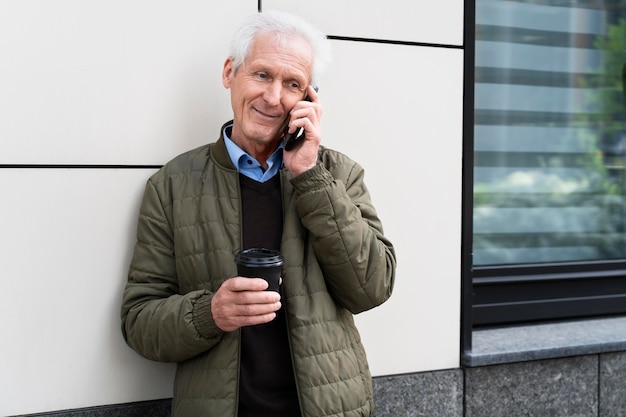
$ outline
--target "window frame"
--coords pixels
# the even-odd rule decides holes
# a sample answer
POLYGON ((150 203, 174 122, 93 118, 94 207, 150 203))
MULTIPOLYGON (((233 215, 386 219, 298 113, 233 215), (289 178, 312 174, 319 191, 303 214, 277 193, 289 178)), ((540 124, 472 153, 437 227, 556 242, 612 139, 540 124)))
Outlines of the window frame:
POLYGON ((540 322, 577 319, 626 314, 626 260, 577 262, 534 265, 474 266, 472 257, 473 249, 474 133, 475 121, 474 112, 475 75, 476 9, 475 0, 465 1, 464 26, 464 66, 463 142, 462 232, 461 259, 462 282, 461 329, 461 352, 471 351, 472 330, 494 326, 507 326, 540 322))

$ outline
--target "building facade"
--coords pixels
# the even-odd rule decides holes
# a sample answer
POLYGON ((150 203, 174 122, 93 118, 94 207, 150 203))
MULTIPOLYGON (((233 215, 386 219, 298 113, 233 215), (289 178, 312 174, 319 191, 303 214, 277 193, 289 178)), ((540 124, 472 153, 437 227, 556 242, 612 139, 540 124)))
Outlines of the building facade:
POLYGON ((0 5, 0 176, 6 194, 0 217, 3 280, 8 294, 0 307, 3 342, 0 346, 0 416, 168 416, 175 365, 146 361, 126 346, 120 333, 119 308, 132 248, 140 197, 147 178, 174 155, 216 139, 220 125, 231 117, 228 92, 222 88, 220 77, 230 35, 246 15, 276 9, 298 13, 326 31, 333 45, 333 62, 320 84, 325 145, 346 153, 364 166, 372 198, 398 256, 397 284, 392 298, 381 307, 356 316, 374 377, 376 416, 510 417, 519 416, 626 416, 626 246, 625 211, 626 99, 626 2, 622 0, 540 1, 472 0, 353 2, 342 1, 240 0, 234 2, 118 0, 4 0, 0 5))

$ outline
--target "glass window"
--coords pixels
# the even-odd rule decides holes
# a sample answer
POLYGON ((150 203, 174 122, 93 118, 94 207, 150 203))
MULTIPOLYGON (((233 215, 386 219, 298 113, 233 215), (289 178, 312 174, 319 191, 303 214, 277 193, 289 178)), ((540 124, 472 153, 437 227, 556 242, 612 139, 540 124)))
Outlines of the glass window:
POLYGON ((537 0, 533 1, 475 0, 474 181, 473 206, 473 266, 487 266, 624 260, 626 256, 626 103, 622 82, 626 59, 626 0, 537 0))
POLYGON ((626 0, 475 0, 469 4, 468 38, 474 35, 473 51, 467 50, 468 63, 474 71, 474 85, 467 95, 475 119, 466 128, 467 141, 473 144, 473 165, 465 170, 473 187, 465 206, 464 303, 464 346, 470 346, 471 327, 626 314, 626 91, 626 0))

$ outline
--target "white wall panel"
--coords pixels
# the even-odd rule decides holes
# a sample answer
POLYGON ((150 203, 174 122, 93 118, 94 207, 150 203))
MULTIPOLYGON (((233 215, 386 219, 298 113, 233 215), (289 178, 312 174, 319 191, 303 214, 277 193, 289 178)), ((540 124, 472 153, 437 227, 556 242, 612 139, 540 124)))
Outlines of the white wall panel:
POLYGON ((463 51, 409 46, 333 41, 334 60, 320 87, 320 95, 324 106, 323 125, 323 143, 346 153, 365 167, 367 183, 388 235, 396 247, 398 259, 398 275, 396 289, 387 304, 357 317, 370 360, 372 372, 377 375, 459 367, 460 303, 460 274, 463 51))
POLYGON ((214 139, 222 122, 231 116, 226 93, 220 82, 222 66, 227 53, 228 39, 243 17, 257 11, 257 0, 214 3, 200 0, 61 0, 47 1, 25 0, 1 0, 0 5, 0 49, 2 56, 0 69, 0 164, 161 164, 172 155, 214 139))
MULTIPOLYGON (((228 91, 221 86, 220 75, 229 37, 244 16, 256 12, 257 0, 213 3, 196 0, 108 0, 51 0, 4 0, 0 2, 0 148, 0 164, 161 164, 183 151, 215 139, 219 125, 230 116, 228 91)), ((339 41, 333 41, 334 60, 319 88, 324 110, 323 124, 324 144, 345 152, 366 167, 366 180, 388 234, 398 253, 398 278, 394 295, 387 304, 357 317, 374 376, 458 367, 459 363, 462 73, 462 50, 339 41)), ((0 169, 5 198, 0 209, 0 260, 5 296, 0 306, 0 327, 6 336, 0 346, 0 416, 146 400, 171 396, 174 365, 146 361, 125 346, 119 329, 119 307, 131 253, 140 196, 151 170, 45 169, 0 169)), ((457 44, 442 37, 446 23, 455 40, 461 31, 452 0, 425 5, 396 1, 386 2, 387 13, 375 2, 356 3, 350 11, 344 3, 263 1, 264 8, 295 8, 332 34, 457 44), (440 9, 449 9, 446 22, 440 9), (429 19, 428 29, 418 22, 429 19), (415 23, 404 17, 416 15, 415 23)))
POLYGON ((171 397, 174 366, 146 361, 125 345, 120 331, 120 314, 121 298, 134 241, 140 199, 147 177, 154 171, 144 170, 130 170, 0 169, 0 182, 5 196, 0 213, 3 300, 0 304, 0 328, 3 336, 0 345, 0 415, 4 416, 171 397))
POLYGON ((282 10, 296 13, 313 22, 329 35, 441 44, 459 46, 463 44, 463 0, 414 1, 400 0, 318 0, 314 1, 296 0, 263 0, 263 10, 282 10))

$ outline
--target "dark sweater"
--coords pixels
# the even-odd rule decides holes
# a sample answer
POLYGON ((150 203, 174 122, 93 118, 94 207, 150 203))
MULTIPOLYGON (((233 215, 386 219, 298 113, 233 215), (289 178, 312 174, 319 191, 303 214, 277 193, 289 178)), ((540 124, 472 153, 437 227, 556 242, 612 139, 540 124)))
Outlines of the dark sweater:
MULTIPOLYGON (((240 379, 239 390, 239 417, 296 417, 301 415, 296 390, 284 312, 282 307, 273 321, 262 325, 243 327, 241 331, 240 379)), ((240 174, 240 180, 242 199, 243 233, 243 248, 260 247, 279 250, 283 225, 281 187, 279 174, 263 184, 240 174)))

